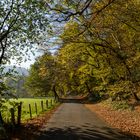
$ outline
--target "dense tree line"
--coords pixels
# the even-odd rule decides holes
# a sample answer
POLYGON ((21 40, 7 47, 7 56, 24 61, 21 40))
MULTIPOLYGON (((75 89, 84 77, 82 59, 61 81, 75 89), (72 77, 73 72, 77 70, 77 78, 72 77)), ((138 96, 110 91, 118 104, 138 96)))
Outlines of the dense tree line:
MULTIPOLYGON (((60 1, 54 2, 51 6, 51 3, 47 4, 52 14, 53 29, 55 34, 51 33, 52 36, 56 36, 56 26, 58 26, 58 23, 64 25, 60 32, 58 32, 57 37, 61 40, 58 45, 60 46, 55 55, 48 54, 44 54, 41 58, 39 58, 41 65, 37 65, 39 72, 36 71, 40 77, 47 79, 46 85, 44 85, 43 90, 45 86, 47 90, 51 89, 46 87, 49 86, 50 87, 60 94, 74 93, 77 94, 93 94, 106 95, 114 99, 127 99, 133 96, 137 100, 139 100, 137 94, 139 90, 140 72, 139 73, 140 67, 139 61, 140 59, 140 17, 140 5, 139 1, 135 0, 106 0, 94 1, 90 0, 84 1, 78 0, 80 1, 65 1, 61 4, 60 1), (43 57, 50 57, 51 61, 47 58, 43 57)), ((31 71, 35 67, 36 63, 32 66, 31 71)), ((58 43, 56 40, 52 43, 58 43)), ((38 83, 42 80, 38 80, 37 83, 38 83)))

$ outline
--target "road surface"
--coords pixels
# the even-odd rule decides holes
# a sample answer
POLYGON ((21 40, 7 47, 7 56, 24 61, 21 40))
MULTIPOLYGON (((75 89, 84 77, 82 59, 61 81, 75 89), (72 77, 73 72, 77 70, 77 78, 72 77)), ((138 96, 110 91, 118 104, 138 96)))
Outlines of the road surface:
POLYGON ((83 104, 77 103, 63 103, 53 115, 47 124, 44 124, 44 126, 41 132, 41 135, 37 137, 36 136, 36 140, 130 140, 134 139, 137 140, 137 137, 136 139, 131 137, 129 137, 123 134, 117 130, 112 128, 102 120, 95 114, 86 108, 83 104))

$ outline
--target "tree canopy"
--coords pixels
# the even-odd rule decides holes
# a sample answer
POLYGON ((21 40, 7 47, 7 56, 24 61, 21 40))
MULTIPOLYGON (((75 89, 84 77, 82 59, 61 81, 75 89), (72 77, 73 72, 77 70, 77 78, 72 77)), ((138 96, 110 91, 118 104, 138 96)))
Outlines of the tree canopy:
POLYGON ((76 1, 72 0, 59 0, 55 1, 49 0, 45 1, 35 0, 29 0, 21 1, 14 0, 8 1, 4 0, 0 2, 1 7, 0 8, 1 15, 0 16, 1 23, 0 24, 0 39, 1 49, 0 64, 4 64, 10 57, 21 56, 25 49, 30 50, 34 44, 40 44, 46 52, 43 56, 39 57, 35 63, 31 66, 30 75, 27 79, 27 86, 30 91, 36 94, 41 94, 45 95, 52 90, 56 94, 62 95, 73 94, 85 94, 95 95, 99 97, 108 96, 114 99, 127 99, 133 96, 137 100, 139 100, 137 94, 139 90, 140 76, 140 66, 139 62, 140 58, 140 2, 136 0, 80 0, 76 1), (53 55, 47 51, 52 47, 50 46, 57 47, 57 51, 53 55))
POLYGON ((13 59, 18 63, 22 62, 23 60, 22 61, 23 56, 25 56, 27 60, 30 56, 30 52, 28 55, 28 51, 33 52, 34 54, 33 49, 37 43, 38 45, 41 39, 41 35, 44 31, 45 33, 46 28, 49 24, 47 18, 44 5, 44 1, 36 0, 1 0, 0 3, 0 82, 1 93, 0 97, 6 94, 9 87, 6 86, 4 82, 4 78, 7 77, 11 77, 13 72, 13 70, 9 70, 11 71, 5 73, 4 70, 5 64, 10 63, 11 59, 13 59))
MULTIPOLYGON (((137 101, 139 99, 137 95, 139 88, 140 75, 139 71, 140 67, 139 63, 140 53, 139 47, 140 35, 140 22, 139 18, 140 12, 140 3, 136 0, 108 0, 94 1, 90 0, 84 1, 60 1, 62 0, 53 3, 48 3, 47 6, 49 8, 52 15, 51 21, 53 22, 52 27, 54 30, 54 35, 52 31, 50 35, 57 36, 61 40, 61 44, 58 44, 59 48, 56 54, 52 56, 55 62, 55 65, 53 65, 53 69, 56 69, 52 73, 55 82, 50 81, 52 85, 52 83, 57 85, 57 91, 64 94, 70 93, 83 94, 95 94, 99 93, 100 96, 105 95, 109 96, 112 98, 126 99, 134 96, 137 101), (58 27, 58 23, 64 25, 61 32, 56 33, 56 24, 58 27)), ((51 69, 52 67, 47 67, 45 65, 46 69, 51 69)), ((49 61, 46 59, 46 63, 49 61)))

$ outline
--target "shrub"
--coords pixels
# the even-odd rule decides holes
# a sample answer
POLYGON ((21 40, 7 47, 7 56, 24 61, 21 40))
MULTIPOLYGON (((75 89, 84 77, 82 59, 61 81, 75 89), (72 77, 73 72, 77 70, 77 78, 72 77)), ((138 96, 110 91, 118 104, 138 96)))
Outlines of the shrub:
POLYGON ((116 110, 120 110, 131 109, 133 107, 127 103, 129 102, 123 101, 115 101, 111 102, 111 104, 112 108, 116 110))

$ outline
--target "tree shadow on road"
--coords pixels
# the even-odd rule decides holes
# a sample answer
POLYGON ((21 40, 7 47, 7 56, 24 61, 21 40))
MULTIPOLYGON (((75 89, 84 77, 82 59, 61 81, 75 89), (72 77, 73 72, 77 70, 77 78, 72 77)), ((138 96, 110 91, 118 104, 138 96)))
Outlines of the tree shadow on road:
POLYGON ((134 135, 124 133, 119 131, 120 130, 110 128, 106 126, 104 127, 98 127, 90 124, 90 123, 86 123, 78 126, 74 126, 66 127, 61 128, 61 126, 58 128, 53 128, 46 130, 42 130, 42 131, 36 140, 140 140, 140 138, 134 135))
POLYGON ((85 123, 85 124, 77 126, 63 127, 64 128, 59 127, 55 127, 50 129, 46 129, 46 126, 40 130, 38 130, 38 127, 30 126, 30 129, 26 128, 26 130, 22 129, 24 128, 21 129, 22 133, 20 132, 18 132, 22 134, 15 137, 18 140, 26 140, 24 139, 31 140, 140 140, 140 138, 134 135, 128 134, 121 132, 118 130, 107 127, 100 127, 94 126, 88 123, 85 123))

